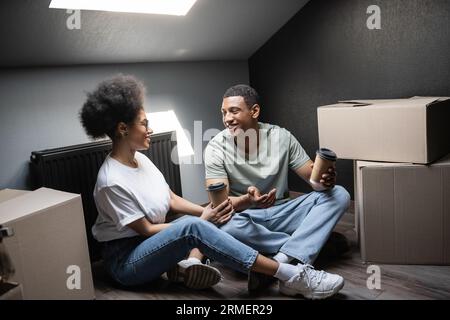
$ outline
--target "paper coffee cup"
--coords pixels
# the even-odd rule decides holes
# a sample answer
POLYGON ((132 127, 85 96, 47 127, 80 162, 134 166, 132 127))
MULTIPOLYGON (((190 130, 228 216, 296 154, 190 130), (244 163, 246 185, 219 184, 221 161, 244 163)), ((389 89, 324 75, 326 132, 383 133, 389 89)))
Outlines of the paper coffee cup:
POLYGON ((228 199, 227 185, 223 182, 219 182, 219 183, 210 184, 206 189, 206 191, 208 191, 209 198, 214 208, 215 207, 216 207, 226 200, 228 199))
POLYGON ((312 173, 310 178, 310 182, 315 188, 315 190, 323 190, 327 189, 320 181, 322 178, 322 174, 327 173, 329 168, 334 166, 337 158, 336 154, 331 150, 325 148, 321 148, 316 152, 316 156, 314 164, 312 173))

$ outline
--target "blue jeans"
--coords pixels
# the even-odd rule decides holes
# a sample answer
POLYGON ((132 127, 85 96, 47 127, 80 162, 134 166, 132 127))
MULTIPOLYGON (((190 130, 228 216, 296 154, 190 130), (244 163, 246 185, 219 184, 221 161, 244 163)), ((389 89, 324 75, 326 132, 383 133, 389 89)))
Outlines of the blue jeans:
POLYGON ((237 239, 262 253, 271 254, 281 252, 304 263, 313 264, 321 249, 329 237, 336 224, 345 212, 349 205, 350 199, 349 193, 341 186, 336 186, 332 189, 322 192, 312 192, 281 204, 264 209, 248 209, 236 214, 229 222, 221 226, 222 230, 227 232, 237 239))
POLYGON ((213 224, 197 217, 183 217, 176 220, 167 228, 150 237, 146 238, 140 236, 109 241, 103 244, 102 254, 107 271, 116 281, 125 286, 138 285, 150 282, 175 266, 180 261, 186 258, 191 249, 197 248, 205 255, 237 271, 247 273, 255 262, 258 252, 219 229, 213 224))

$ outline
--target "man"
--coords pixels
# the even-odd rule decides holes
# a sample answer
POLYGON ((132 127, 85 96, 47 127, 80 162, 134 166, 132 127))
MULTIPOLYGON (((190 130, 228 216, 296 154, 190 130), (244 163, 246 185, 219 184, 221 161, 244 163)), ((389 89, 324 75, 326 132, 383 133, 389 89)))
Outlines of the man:
MULTIPOLYGON (((260 252, 274 255, 273 259, 281 263, 297 264, 304 281, 305 291, 324 294, 338 290, 343 286, 343 279, 339 276, 316 270, 311 266, 337 223, 348 207, 350 199, 349 193, 342 187, 336 185, 336 172, 334 167, 329 168, 328 173, 322 174, 321 186, 325 191, 314 191, 294 199, 289 199, 288 184, 288 169, 292 170, 308 184, 314 164, 295 137, 287 130, 274 125, 258 122, 261 109, 257 92, 248 85, 237 85, 230 88, 225 92, 221 108, 225 129, 210 141, 205 151, 206 185, 223 181, 227 186, 230 198, 237 213, 230 221, 221 226, 222 229, 260 252)), ((285 289, 280 281, 280 290, 286 294, 294 294, 285 289)), ((251 279, 252 274, 249 279, 249 289, 252 289, 251 279)), ((316 185, 311 187, 318 189, 316 185)))

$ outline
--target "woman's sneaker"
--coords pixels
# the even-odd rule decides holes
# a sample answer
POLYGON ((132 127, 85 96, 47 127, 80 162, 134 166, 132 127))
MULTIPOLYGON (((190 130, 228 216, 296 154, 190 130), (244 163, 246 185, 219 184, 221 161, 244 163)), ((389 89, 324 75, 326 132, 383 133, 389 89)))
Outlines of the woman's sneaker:
POLYGON ((202 263, 198 260, 191 259, 187 259, 179 262, 176 267, 166 272, 167 277, 169 281, 176 282, 180 282, 184 283, 186 287, 194 289, 205 289, 210 287, 216 284, 221 281, 223 277, 218 269, 211 266, 208 259, 205 264, 202 263))
POLYGON ((324 299, 333 296, 343 288, 344 284, 344 280, 341 276, 321 271, 315 270, 311 265, 303 264, 299 264, 297 265, 299 273, 288 280, 284 282, 280 281, 280 292, 285 295, 294 296, 299 294, 308 299, 324 299))

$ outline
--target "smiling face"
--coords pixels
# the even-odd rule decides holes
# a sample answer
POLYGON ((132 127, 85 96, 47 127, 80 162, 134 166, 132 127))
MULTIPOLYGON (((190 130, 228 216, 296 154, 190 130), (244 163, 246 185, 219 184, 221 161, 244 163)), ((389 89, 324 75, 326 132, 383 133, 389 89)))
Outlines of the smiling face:
POLYGON ((252 106, 248 106, 245 101, 243 97, 239 96, 231 96, 223 99, 221 110, 222 114, 222 119, 225 126, 233 136, 236 136, 243 132, 247 131, 249 129, 257 129, 258 125, 258 119, 260 108, 258 104, 252 106))
POLYGON ((150 136, 153 132, 151 128, 148 128, 148 121, 144 109, 140 109, 133 123, 127 125, 125 130, 129 133, 125 137, 131 149, 136 150, 147 150, 150 146, 151 141, 150 136))

